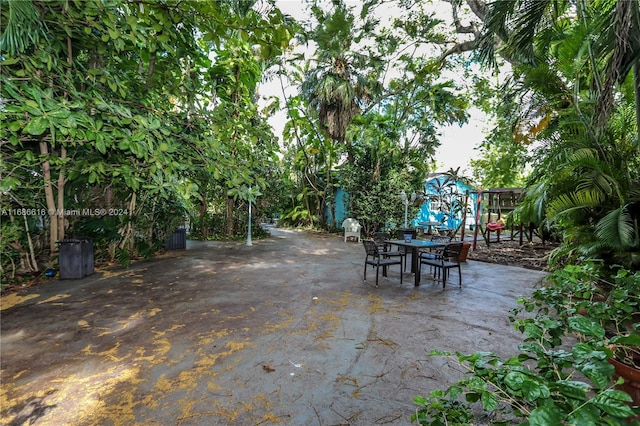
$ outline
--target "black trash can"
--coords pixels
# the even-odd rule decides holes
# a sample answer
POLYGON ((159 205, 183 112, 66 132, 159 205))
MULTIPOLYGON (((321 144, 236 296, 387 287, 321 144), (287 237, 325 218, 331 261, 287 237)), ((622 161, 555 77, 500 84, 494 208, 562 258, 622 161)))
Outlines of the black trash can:
POLYGON ((186 249, 186 228, 178 228, 165 239, 165 250, 177 250, 186 249))
POLYGON ((59 266, 60 279, 81 279, 94 273, 94 256, 92 239, 88 238, 76 238, 74 239, 66 239, 58 241, 59 249, 59 256, 58 260, 59 266))

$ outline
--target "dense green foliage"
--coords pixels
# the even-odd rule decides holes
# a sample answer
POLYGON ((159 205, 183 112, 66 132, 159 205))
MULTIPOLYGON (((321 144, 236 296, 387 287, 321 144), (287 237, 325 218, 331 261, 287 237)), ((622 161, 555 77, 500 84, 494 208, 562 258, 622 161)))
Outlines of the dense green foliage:
MULTIPOLYGON (((254 207, 254 224, 279 215, 283 224, 336 230, 335 199, 337 188, 347 191, 347 210, 363 224, 365 234, 399 225, 404 211, 398 194, 421 188, 434 163, 441 125, 465 124, 472 104, 490 116, 493 126, 472 163, 476 183, 485 188, 524 185, 527 195, 512 217, 561 236, 563 243, 553 254, 552 263, 558 267, 589 259, 606 266, 593 273, 598 279, 615 281, 607 296, 633 279, 640 264, 640 9, 637 1, 578 0, 443 1, 453 13, 451 24, 438 19, 429 2, 371 0, 353 5, 340 0, 304 2, 311 19, 301 24, 282 14, 273 1, 236 0, 204 1, 0 0, 0 209, 0 288, 12 279, 30 279, 56 263, 58 241, 75 235, 93 238, 97 261, 129 263, 132 259, 151 256, 161 249, 166 235, 188 222, 192 239, 243 239, 249 203, 254 207), (281 142, 267 121, 280 107, 277 101, 261 99, 260 86, 269 80, 281 83, 286 119, 281 142), (463 4, 480 20, 463 24, 463 4), (398 15, 382 22, 382 9, 393 6, 398 15), (473 70, 480 65, 496 73, 489 78, 473 70), (453 44, 452 33, 476 36, 453 44), (312 45, 311 56, 299 49, 312 45)), ((416 402, 422 407, 414 419, 422 423, 447 424, 442 413, 463 424, 473 416, 457 398, 463 395, 492 412, 502 399, 511 403, 510 415, 534 424, 589 423, 621 424, 629 413, 625 395, 611 388, 610 350, 587 320, 554 316, 540 304, 537 317, 518 323, 526 335, 520 356, 503 361, 490 352, 455 356, 472 377, 416 402), (566 332, 588 336, 590 347, 576 345, 570 353, 555 349, 566 332), (574 371, 585 375, 587 382, 570 380, 574 371)), ((550 292, 535 294, 557 310, 567 307, 553 295, 576 277, 558 274, 550 292)), ((636 308, 623 297, 609 315, 636 308)))
POLYGON ((442 77, 443 68, 424 48, 444 42, 436 28, 442 23, 425 13, 418 22, 397 18, 386 27, 379 25, 375 1, 355 10, 338 1, 331 5, 308 3, 314 21, 303 29, 271 4, 251 1, 194 2, 160 1, 145 3, 85 1, 33 1, 3 0, 0 43, 2 55, 2 158, 2 231, 3 277, 35 273, 56 262, 57 241, 74 236, 90 236, 94 241, 98 261, 128 262, 135 257, 153 255, 176 226, 188 223, 192 238, 244 238, 249 185, 263 194, 257 200, 256 222, 281 214, 284 223, 333 228, 333 196, 339 186, 351 192, 353 215, 372 214, 367 226, 372 230, 401 216, 401 204, 383 195, 419 187, 438 145, 437 125, 465 122, 468 99, 453 82, 442 77), (285 99, 289 120, 284 133, 285 151, 279 156, 278 140, 266 120, 278 107, 273 103, 265 106, 259 95, 259 85, 276 72, 301 88, 300 93, 285 99), (295 34, 299 43, 312 41, 318 45, 312 60, 286 48, 295 34), (375 180, 377 193, 365 184, 375 180))
POLYGON ((277 141, 253 99, 265 65, 287 45, 291 33, 282 15, 274 8, 259 14, 248 2, 188 2, 160 1, 140 3, 87 1, 61 2, 9 1, 2 1, 2 123, 2 182, 3 234, 16 238, 2 238, 2 265, 9 274, 42 270, 37 257, 42 252, 56 253, 56 242, 70 235, 93 236, 99 259, 118 260, 126 264, 132 256, 149 256, 162 247, 164 235, 192 215, 198 232, 209 237, 210 229, 204 225, 208 212, 217 208, 208 203, 212 195, 226 200, 226 227, 216 232, 230 236, 244 219, 238 214, 233 218, 234 207, 240 207, 247 185, 264 186, 264 173, 278 148, 277 141))
MULTIPOLYGON (((57 249, 56 242, 68 235, 89 235, 96 240, 101 259, 127 261, 133 256, 149 256, 161 247, 164 235, 187 220, 194 238, 243 238, 249 185, 259 190, 256 220, 281 215, 284 223, 333 229, 336 188, 347 190, 350 214, 363 218, 367 232, 399 221, 403 205, 387 195, 420 188, 425 175, 434 169, 433 156, 440 143, 438 126, 465 122, 471 102, 494 117, 495 128, 479 148, 479 157, 472 162, 476 181, 485 188, 523 184, 525 166, 530 168, 528 197, 516 214, 519 219, 564 232, 566 243, 556 256, 597 255, 633 266, 637 261, 638 242, 637 55, 637 9, 581 1, 576 8, 569 2, 501 2, 485 18, 484 41, 494 38, 499 43, 481 43, 480 59, 507 58, 514 75, 497 83, 474 73, 473 55, 454 59, 450 49, 438 56, 448 43, 448 27, 421 5, 408 19, 401 14, 383 24, 379 12, 384 3, 373 1, 354 7, 341 3, 308 2, 311 20, 300 27, 271 4, 249 1, 197 2, 160 1, 140 4, 113 2, 49 2, 4 0, 2 27, 2 144, 3 234, 13 236, 2 240, 3 264, 13 273, 39 271, 57 249), (259 85, 274 76, 282 81, 287 116, 282 149, 266 120, 279 106, 259 99, 259 85), (288 47, 294 36, 294 47, 314 42, 313 56, 307 57, 288 47), (447 77, 459 69, 471 85, 447 77), (521 24, 540 15, 549 17, 528 27, 521 24), (284 92, 288 84, 300 88, 298 93, 284 92)), ((398 2, 399 11, 416 5, 398 2)))
MULTIPOLYGON (((633 64, 640 65, 640 21, 637 3, 616 9, 614 3, 584 2, 574 11, 568 3, 538 2, 537 13, 549 14, 550 21, 535 28, 534 32, 514 33, 511 51, 523 55, 521 62, 514 66, 514 79, 526 95, 516 127, 519 137, 534 144, 529 196, 518 213, 525 217, 535 211, 534 206, 545 215, 546 220, 562 232, 565 243, 556 254, 555 260, 562 262, 575 260, 580 256, 600 258, 610 262, 619 262, 628 267, 637 267, 640 263, 640 142, 638 130, 640 66, 633 68, 633 64), (621 47, 616 41, 627 41, 621 47)), ((532 11, 524 7, 508 12, 497 6, 494 13, 524 20, 529 18, 532 11)))
MULTIPOLYGON (((340 187, 350 192, 351 215, 362 216, 370 230, 396 221, 402 207, 383 195, 420 187, 425 174, 432 170, 439 125, 465 122, 472 95, 460 92, 460 83, 445 77, 455 68, 474 81, 474 104, 495 116, 495 128, 480 147, 480 157, 472 162, 476 179, 483 187, 510 186, 522 183, 525 164, 531 167, 529 196, 517 214, 520 220, 563 230, 567 243, 557 255, 598 254, 632 265, 637 262, 638 144, 638 64, 637 9, 590 2, 501 2, 485 18, 485 40, 498 39, 498 53, 511 62, 513 76, 496 87, 490 80, 473 76, 468 58, 458 61, 433 54, 447 39, 446 26, 421 6, 409 19, 398 17, 382 26, 376 9, 383 6, 374 0, 354 9, 341 2, 307 4, 312 18, 306 27, 298 27, 275 7, 248 2, 153 2, 146 4, 87 2, 3 1, 2 52, 3 185, 4 232, 19 238, 2 240, 12 270, 37 271, 37 251, 56 251, 56 241, 69 234, 90 233, 110 259, 152 254, 162 243, 163 235, 188 219, 194 236, 205 239, 241 237, 247 187, 254 186, 268 196, 258 202, 259 219, 281 214, 286 224, 335 227, 333 194, 340 187), (286 98, 287 119, 283 154, 266 120, 274 105, 260 109, 258 85, 274 73, 301 89, 286 98), (298 43, 316 43, 313 58, 285 48, 295 34, 298 43), (66 214, 75 211, 103 212, 100 216, 66 214), (540 16, 549 18, 528 26, 522 23, 540 16)), ((483 43, 480 58, 494 60, 494 43, 483 43)))
MULTIPOLYGON (((556 229, 563 237, 563 244, 553 253, 552 265, 567 265, 553 273, 545 287, 522 299, 523 307, 513 313, 512 320, 525 336, 518 355, 504 360, 489 351, 451 356, 468 372, 465 378, 445 389, 414 399, 419 408, 413 420, 432 425, 471 423, 475 417, 471 404, 478 403, 481 409, 492 414, 492 423, 540 425, 577 424, 611 425, 638 424, 638 409, 628 394, 617 387, 623 379, 614 380, 614 366, 608 361, 613 358, 637 369, 640 340, 638 316, 640 243, 640 5, 636 2, 609 2, 591 1, 561 2, 520 0, 511 2, 495 2, 487 11, 482 57, 492 63, 497 52, 512 61, 513 77, 504 87, 506 112, 501 115, 497 130, 512 126, 513 141, 531 144, 531 173, 527 181, 527 195, 514 214, 521 220, 556 229)), ((490 139, 502 148, 513 142, 499 132, 490 139)))
POLYGON ((615 387, 623 382, 614 378, 614 366, 607 360, 613 356, 628 360, 640 347, 637 314, 640 303, 640 274, 621 269, 614 271, 610 281, 601 280, 599 269, 593 262, 579 266, 570 265, 553 273, 545 286, 535 291, 531 298, 521 298, 519 307, 511 312, 511 320, 524 336, 517 355, 504 359, 493 353, 480 351, 473 354, 455 354, 433 351, 433 356, 446 356, 465 370, 466 376, 446 389, 432 391, 428 397, 417 397, 414 402, 420 407, 413 419, 422 424, 435 425, 469 423, 474 419, 473 404, 477 403, 487 412, 492 414, 491 424, 501 425, 508 424, 551 425, 570 424, 615 425, 640 424, 636 418, 628 419, 639 414, 639 409, 630 406, 631 397, 625 392, 615 387))
POLYGON ((444 76, 447 69, 428 51, 443 41, 443 36, 435 29, 441 22, 426 14, 419 22, 397 18, 387 27, 380 25, 375 10, 379 2, 364 3, 358 15, 341 2, 334 2, 332 7, 325 9, 313 2, 311 8, 314 19, 304 35, 318 44, 315 56, 301 63, 296 55, 283 69, 290 81, 301 86, 301 94, 287 99, 288 122, 285 132, 291 179, 296 191, 293 203, 285 207, 285 223, 313 225, 319 224, 326 228, 336 227, 333 197, 338 187, 349 193, 348 212, 362 221, 367 233, 396 222, 402 215, 402 204, 398 201, 401 190, 409 192, 422 187, 424 176, 434 168, 433 156, 439 144, 438 129, 440 125, 466 122, 469 99, 456 82, 444 76), (329 211, 327 223, 324 211, 329 211))

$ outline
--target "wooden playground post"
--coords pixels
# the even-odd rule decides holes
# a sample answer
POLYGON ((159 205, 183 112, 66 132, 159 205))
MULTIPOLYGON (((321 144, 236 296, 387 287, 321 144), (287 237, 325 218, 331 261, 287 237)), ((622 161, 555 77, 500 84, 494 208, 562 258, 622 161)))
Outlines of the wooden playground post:
POLYGON ((466 222, 467 212, 467 208, 469 196, 469 192, 467 189, 465 192, 465 199, 463 211, 462 227, 461 236, 461 241, 464 241, 465 235, 466 222))
POLYGON ((478 195, 476 203, 476 214, 474 230, 473 246, 473 250, 475 251, 477 246, 477 240, 478 230, 480 226, 479 221, 480 214, 480 210, 482 195, 482 190, 478 189, 477 193, 478 195))

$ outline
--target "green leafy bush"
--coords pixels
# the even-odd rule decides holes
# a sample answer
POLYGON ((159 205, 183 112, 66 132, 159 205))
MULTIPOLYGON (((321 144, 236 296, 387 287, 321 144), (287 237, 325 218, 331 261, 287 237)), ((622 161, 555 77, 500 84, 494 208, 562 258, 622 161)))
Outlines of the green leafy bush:
POLYGON ((640 346, 637 321, 640 286, 640 274, 620 269, 610 281, 601 279, 595 263, 587 263, 581 266, 569 266, 552 274, 547 285, 535 292, 532 297, 519 299, 520 306, 512 311, 511 322, 525 335, 518 355, 504 359, 491 352, 480 352, 465 354, 433 351, 432 355, 445 356, 464 368, 467 376, 445 389, 432 391, 428 397, 418 396, 413 400, 418 407, 412 421, 425 425, 471 424, 478 410, 489 417, 489 423, 497 425, 516 424, 553 426, 564 424, 587 425, 640 425, 636 417, 640 414, 640 409, 631 406, 632 397, 616 387, 623 379, 614 380, 614 368, 608 360, 621 354, 627 356, 640 346))

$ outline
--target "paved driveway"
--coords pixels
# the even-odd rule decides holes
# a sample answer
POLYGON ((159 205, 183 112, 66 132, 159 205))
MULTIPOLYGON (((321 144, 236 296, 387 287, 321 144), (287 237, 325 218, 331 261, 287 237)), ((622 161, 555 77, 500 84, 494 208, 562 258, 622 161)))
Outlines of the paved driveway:
POLYGON ((67 425, 407 425, 414 410, 413 398, 447 386, 461 374, 443 358, 428 356, 430 349, 470 352, 487 349, 504 355, 515 354, 519 338, 506 317, 519 295, 528 294, 543 276, 542 272, 470 261, 463 265, 463 287, 458 289, 455 277, 445 290, 425 276, 420 287, 415 288, 408 272, 401 287, 396 268, 375 289, 373 268, 366 283, 362 281, 364 250, 362 245, 333 235, 320 235, 274 228, 272 238, 256 241, 250 248, 241 243, 188 243, 188 249, 136 264, 127 269, 107 269, 81 280, 55 280, 2 298, 0 420, 3 425, 67 425))

